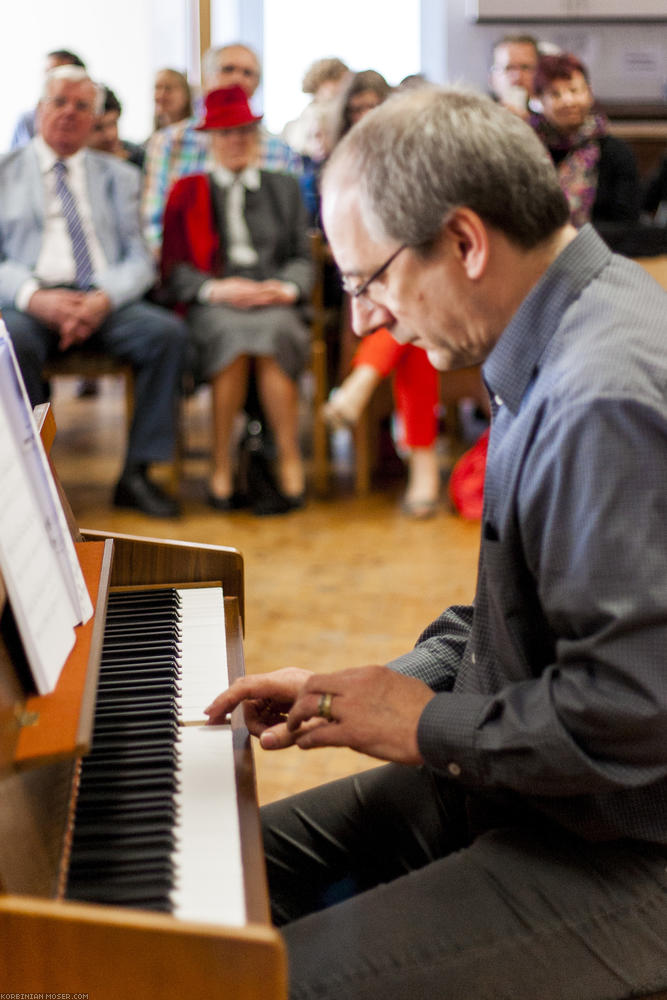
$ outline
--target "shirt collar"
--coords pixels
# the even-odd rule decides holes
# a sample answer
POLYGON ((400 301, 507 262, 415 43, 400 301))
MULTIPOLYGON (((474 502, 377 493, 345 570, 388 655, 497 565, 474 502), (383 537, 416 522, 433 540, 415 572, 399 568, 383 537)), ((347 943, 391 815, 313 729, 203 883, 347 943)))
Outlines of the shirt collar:
POLYGON ((527 389, 540 365, 540 361, 569 306, 577 299, 586 286, 609 261, 612 252, 589 224, 582 228, 574 239, 566 246, 525 298, 503 332, 483 365, 483 375, 490 392, 500 398, 514 414, 518 412, 527 389))
POLYGON ((49 172, 58 160, 62 160, 67 163, 68 167, 73 166, 77 169, 83 161, 85 152, 83 148, 68 157, 59 157, 56 153, 43 139, 40 134, 34 138, 34 144, 37 155, 41 173, 45 174, 49 172))
POLYGON ((254 166, 248 166, 238 174, 218 164, 213 170, 213 176, 215 181, 224 188, 229 188, 236 179, 239 179, 243 185, 248 190, 257 190, 260 186, 260 172, 258 168, 254 166))

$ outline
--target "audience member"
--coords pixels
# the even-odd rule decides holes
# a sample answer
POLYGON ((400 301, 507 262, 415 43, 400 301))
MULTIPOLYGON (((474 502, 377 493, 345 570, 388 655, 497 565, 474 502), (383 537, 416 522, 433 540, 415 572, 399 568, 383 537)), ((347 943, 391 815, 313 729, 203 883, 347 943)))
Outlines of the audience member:
POLYGON ((245 92, 239 85, 210 91, 205 99, 206 115, 198 129, 210 141, 215 165, 211 172, 186 176, 174 184, 165 211, 162 267, 164 283, 174 301, 187 305, 187 320, 199 355, 198 377, 212 384, 213 457, 208 500, 214 508, 225 512, 243 503, 234 484, 233 430, 245 400, 252 361, 260 400, 277 448, 277 477, 283 503, 268 507, 263 496, 256 499, 255 513, 283 513, 304 504, 305 477, 298 436, 298 380, 308 360, 310 339, 298 307, 308 296, 313 278, 304 207, 296 177, 259 169, 261 116, 253 115, 245 92))
POLYGON ((350 70, 346 63, 337 57, 325 57, 317 60, 311 64, 305 73, 302 82, 302 89, 303 93, 312 95, 313 100, 320 102, 326 102, 338 96, 350 76, 350 70))
MULTIPOLYGON (((155 133, 148 141, 145 162, 145 179, 142 201, 142 214, 146 239, 153 252, 159 257, 161 247, 163 214, 169 190, 177 178, 199 172, 207 166, 208 143, 204 134, 197 129, 198 118, 190 117, 155 133)), ((202 72, 205 92, 238 84, 250 99, 254 94, 260 82, 260 63, 255 53, 248 46, 238 43, 210 49, 203 55, 202 72)), ((283 170, 296 173, 300 171, 299 157, 280 138, 260 129, 260 164, 264 169, 283 170)))
POLYGON ((338 127, 334 138, 337 143, 356 122, 360 120, 368 111, 372 110, 384 101, 391 94, 392 89, 382 74, 372 69, 368 69, 354 74, 348 81, 339 98, 338 127))
MULTIPOLYGON (((20 116, 15 126, 11 139, 10 148, 15 149, 25 145, 35 136, 37 130, 36 121, 37 108, 34 107, 20 116)), ((85 69, 85 65, 79 56, 68 50, 55 50, 47 54, 45 68, 45 74, 60 65, 73 65, 85 69)))
POLYGON ((25 147, 5 155, 0 162, 0 309, 14 344, 32 405, 44 402, 43 366, 49 357, 77 345, 101 350, 132 364, 135 372, 135 411, 130 431, 125 465, 114 494, 114 505, 136 508, 151 516, 172 516, 178 513, 178 505, 147 478, 149 463, 171 459, 175 436, 175 399, 179 388, 186 344, 186 327, 176 316, 141 299, 154 282, 153 260, 142 238, 138 209, 140 174, 133 166, 85 148, 101 103, 101 93, 82 67, 60 66, 48 74, 39 108, 39 134, 25 147))
POLYGON ((140 168, 142 167, 144 158, 144 150, 142 146, 120 139, 118 122, 122 111, 122 107, 116 95, 110 88, 105 86, 103 90, 103 109, 96 119, 87 144, 91 149, 112 154, 131 163, 140 168))
MULTIPOLYGON (((323 416, 331 427, 352 426, 356 424, 380 382, 393 373, 393 389, 396 406, 400 419, 401 449, 407 451, 408 481, 401 508, 408 516, 420 519, 431 517, 436 512, 440 488, 440 473, 436 446, 437 430, 438 376, 422 347, 398 344, 385 328, 379 328, 364 339, 353 357, 351 372, 333 392, 324 407, 323 416)), ((336 132, 341 139, 353 125, 381 103, 391 92, 384 78, 374 71, 369 70, 355 75, 348 86, 340 113, 340 124, 336 132)), ((346 289, 353 298, 359 295, 359 289, 346 289)), ((382 278, 379 272, 372 280, 382 278)))
POLYGON ((317 115, 317 109, 333 105, 345 86, 351 75, 348 66, 337 57, 321 58, 311 64, 304 75, 302 83, 302 92, 311 95, 312 99, 296 119, 286 124, 281 136, 287 144, 301 155, 312 156, 312 131, 314 122, 323 123, 326 115, 317 115))
POLYGON ((535 95, 534 82, 539 59, 538 41, 532 36, 524 34, 508 34, 494 44, 492 64, 489 75, 490 90, 494 99, 527 121, 531 109, 529 103, 535 95))
MULTIPOLYGON (((355 300, 354 325, 360 336, 383 322, 400 342, 421 343, 441 370, 482 362, 493 404, 475 604, 452 606, 424 630, 413 650, 390 662, 324 673, 294 667, 238 680, 206 710, 215 724, 243 701, 246 723, 265 750, 346 746, 388 763, 264 806, 261 819, 273 918, 286 944, 290 1000, 400 1000, 411 999, 624 1000, 667 990, 667 693, 664 664, 667 641, 667 411, 666 294, 638 265, 612 253, 589 224, 576 231, 549 157, 528 126, 479 94, 427 88, 393 98, 353 129, 332 155, 323 178, 323 219, 341 273, 357 284, 391 259, 384 276, 355 300)), ((453 571, 443 539, 443 575, 453 571)), ((387 585, 400 601, 402 580, 387 585)))
POLYGON ((530 118, 531 124, 546 146, 557 168, 559 179, 569 205, 571 222, 578 228, 590 221, 606 239, 612 239, 618 228, 637 224, 640 216, 640 181, 634 155, 626 142, 609 134, 607 117, 594 111, 594 98, 586 68, 577 57, 569 53, 541 56, 535 78, 535 90, 541 101, 543 112, 530 118))
MULTIPOLYGON (((309 226, 321 230, 320 210, 319 180, 322 169, 334 146, 334 134, 336 126, 336 102, 331 100, 326 102, 312 102, 305 108, 300 117, 299 122, 301 133, 297 150, 301 156, 302 164, 302 172, 300 176, 300 184, 308 215, 309 226)), ((341 296, 336 296, 337 302, 341 296)))
POLYGON ((430 85, 430 82, 424 73, 414 73, 406 76, 401 80, 396 89, 399 91, 403 91, 411 89, 416 89, 421 87, 430 85))
POLYGON ((165 68, 158 71, 155 77, 154 90, 154 107, 153 132, 193 116, 193 109, 191 89, 186 76, 179 71, 171 68, 165 68))

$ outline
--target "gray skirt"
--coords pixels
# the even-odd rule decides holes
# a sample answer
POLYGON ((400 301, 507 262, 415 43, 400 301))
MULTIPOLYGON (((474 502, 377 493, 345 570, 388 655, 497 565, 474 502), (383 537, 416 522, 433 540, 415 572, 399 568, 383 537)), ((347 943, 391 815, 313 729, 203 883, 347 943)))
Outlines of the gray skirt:
POLYGON ((221 304, 210 305, 196 304, 189 309, 187 318, 196 353, 195 376, 198 381, 207 381, 227 367, 240 356, 273 357, 288 377, 296 382, 306 366, 310 352, 310 332, 293 306, 270 306, 247 310, 221 304))

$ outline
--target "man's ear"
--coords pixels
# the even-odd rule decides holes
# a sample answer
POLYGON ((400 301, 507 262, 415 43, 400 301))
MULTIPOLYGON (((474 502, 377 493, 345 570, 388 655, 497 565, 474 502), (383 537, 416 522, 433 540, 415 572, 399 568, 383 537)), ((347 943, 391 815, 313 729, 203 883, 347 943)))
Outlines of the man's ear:
POLYGON ((452 215, 447 221, 444 228, 450 244, 465 270, 469 279, 476 280, 482 277, 486 270, 489 254, 489 238, 486 226, 480 217, 470 209, 463 207, 455 210, 452 215))

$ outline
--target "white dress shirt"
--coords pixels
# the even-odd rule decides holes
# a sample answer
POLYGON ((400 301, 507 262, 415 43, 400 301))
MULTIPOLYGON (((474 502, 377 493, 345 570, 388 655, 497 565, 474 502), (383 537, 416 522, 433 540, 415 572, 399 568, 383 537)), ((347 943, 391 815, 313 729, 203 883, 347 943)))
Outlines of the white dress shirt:
MULTIPOLYGON (((32 277, 21 286, 15 298, 16 309, 25 311, 34 292, 43 287, 64 286, 74 284, 75 266, 71 241, 59 197, 56 193, 53 166, 60 157, 39 136, 34 139, 43 184, 44 202, 44 226, 41 249, 32 277)), ((63 159, 67 166, 67 182, 77 207, 86 238, 94 273, 104 270, 107 265, 104 253, 95 233, 85 175, 84 150, 80 150, 71 156, 63 159)))

